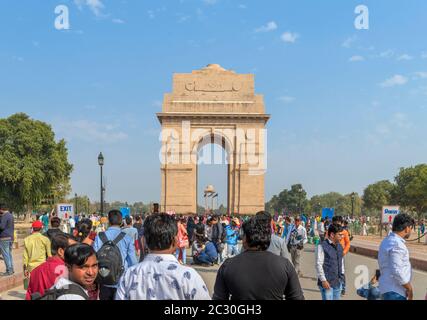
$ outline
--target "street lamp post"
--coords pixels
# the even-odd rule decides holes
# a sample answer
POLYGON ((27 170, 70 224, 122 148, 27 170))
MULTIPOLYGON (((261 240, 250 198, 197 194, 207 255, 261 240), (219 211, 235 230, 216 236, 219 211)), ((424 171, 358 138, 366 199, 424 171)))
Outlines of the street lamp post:
POLYGON ((351 217, 353 220, 354 216, 354 203, 355 199, 355 195, 354 191, 351 195, 352 207, 352 213, 351 217))
POLYGON ((100 176, 101 181, 100 190, 100 197, 101 195, 100 202, 101 200, 100 207, 101 215, 103 214, 104 210, 104 196, 103 191, 104 193, 103 182, 103 173, 104 157, 102 153, 103 152, 101 152, 98 157, 98 163, 100 167, 100 172, 101 178, 100 176))
POLYGON ((75 214, 77 215, 78 214, 77 203, 77 193, 75 193, 75 214))

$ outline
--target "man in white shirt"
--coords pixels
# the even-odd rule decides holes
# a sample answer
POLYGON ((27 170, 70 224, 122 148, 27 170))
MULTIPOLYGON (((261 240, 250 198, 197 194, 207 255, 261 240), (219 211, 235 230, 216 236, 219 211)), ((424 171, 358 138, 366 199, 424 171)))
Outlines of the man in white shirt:
POLYGON ((70 234, 73 234, 73 230, 75 229, 75 224, 76 224, 75 220, 73 216, 69 216, 71 217, 68 219, 70 230, 70 234))
POLYGON ((409 256, 409 252, 404 241, 410 238, 411 232, 415 225, 414 219, 408 215, 403 213, 397 215, 393 222, 392 231, 382 242, 379 249, 378 259, 381 275, 379 282, 379 287, 383 300, 413 300, 413 289, 411 283, 412 273, 412 269, 409 256))
POLYGON ((306 229, 301 225, 301 218, 296 216, 295 221, 295 225, 291 229, 289 236, 288 243, 288 248, 291 255, 292 262, 298 275, 302 277, 303 275, 300 269, 300 262, 304 244, 308 242, 306 229))
POLYGON ((158 214, 147 217, 144 223, 144 232, 145 240, 150 252, 141 263, 128 269, 122 277, 119 283, 115 298, 117 300, 210 300, 209 292, 202 278, 194 269, 180 264, 174 255, 178 241, 177 234, 178 233, 177 224, 174 218, 166 214, 158 214))

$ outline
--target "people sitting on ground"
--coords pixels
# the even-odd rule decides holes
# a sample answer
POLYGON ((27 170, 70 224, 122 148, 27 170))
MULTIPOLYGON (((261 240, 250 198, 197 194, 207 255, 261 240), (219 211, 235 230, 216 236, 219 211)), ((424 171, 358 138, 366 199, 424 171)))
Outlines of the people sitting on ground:
POLYGON ((379 283, 380 274, 380 270, 378 268, 374 276, 369 283, 365 285, 361 288, 357 289, 357 294, 362 297, 367 299, 368 300, 381 300, 381 293, 378 287, 379 283))
POLYGON ((214 290, 213 299, 218 300, 284 300, 303 300, 304 298, 298 277, 292 264, 286 259, 267 251, 271 240, 271 224, 267 219, 254 216, 245 222, 242 227, 244 234, 243 241, 244 251, 238 255, 231 259, 227 259, 219 269, 216 280, 214 290))
POLYGON ((36 268, 31 272, 25 300, 34 300, 44 295, 45 291, 51 288, 60 277, 66 277, 67 273, 64 261, 64 255, 67 248, 77 242, 69 235, 61 232, 51 236, 51 250, 52 256, 48 258, 45 262, 36 268))
POLYGON ((203 226, 197 226, 196 230, 194 231, 195 239, 193 243, 192 249, 193 263, 197 265, 208 266, 212 266, 217 261, 218 257, 218 253, 215 246, 212 241, 206 238, 203 226))
POLYGON ((128 269, 121 278, 116 295, 116 300, 209 300, 210 298, 206 285, 200 275, 192 268, 180 264, 174 254, 176 250, 178 229, 176 220, 171 216, 165 213, 148 216, 144 223, 145 238, 150 252, 141 263, 128 269))

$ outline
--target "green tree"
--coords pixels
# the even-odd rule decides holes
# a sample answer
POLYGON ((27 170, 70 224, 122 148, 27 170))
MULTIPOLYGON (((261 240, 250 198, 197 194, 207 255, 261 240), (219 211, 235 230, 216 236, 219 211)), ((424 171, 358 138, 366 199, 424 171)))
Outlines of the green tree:
POLYGON ((401 168, 399 174, 395 178, 396 184, 396 188, 393 194, 396 202, 408 210, 415 212, 420 220, 427 210, 427 164, 421 164, 414 167, 405 168, 401 168))
POLYGON ((387 180, 383 180, 370 185, 364 190, 363 199, 364 203, 364 207, 371 210, 381 211, 383 206, 391 204, 392 200, 392 194, 395 187, 391 182, 387 180))
POLYGON ((43 122, 31 119, 25 114, 19 113, 4 119, 0 119, 0 197, 10 204, 11 208, 17 212, 26 209, 28 219, 33 208, 39 206, 43 199, 54 193, 57 198, 64 197, 69 190, 69 183, 72 166, 68 161, 68 155, 65 140, 55 141, 55 135, 50 125, 43 122))
POLYGON ((271 213, 280 213, 284 211, 287 213, 296 214, 303 213, 304 209, 308 206, 307 195, 301 184, 292 185, 290 190, 285 189, 277 195, 274 195, 270 201, 266 203, 266 210, 271 213))

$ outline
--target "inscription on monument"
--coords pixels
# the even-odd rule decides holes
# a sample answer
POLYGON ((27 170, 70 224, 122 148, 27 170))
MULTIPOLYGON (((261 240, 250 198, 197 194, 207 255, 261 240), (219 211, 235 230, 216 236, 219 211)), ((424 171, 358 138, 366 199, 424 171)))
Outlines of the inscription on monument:
POLYGON ((235 92, 240 91, 242 87, 242 83, 238 82, 217 82, 199 81, 195 81, 193 82, 189 82, 185 84, 185 88, 187 91, 206 92, 235 92))

